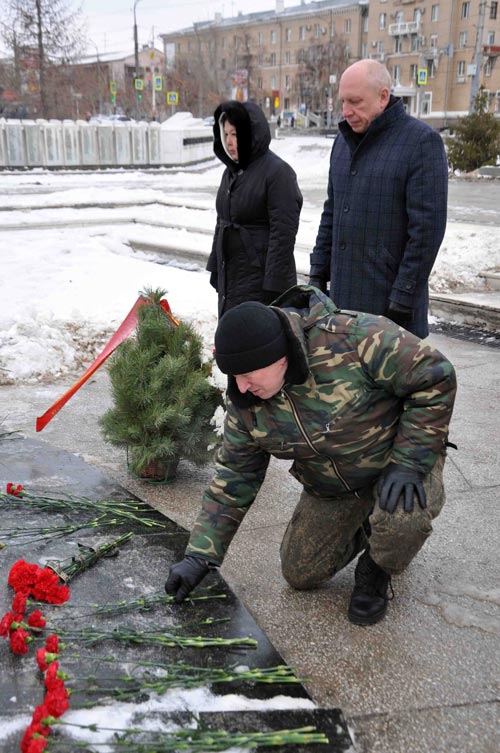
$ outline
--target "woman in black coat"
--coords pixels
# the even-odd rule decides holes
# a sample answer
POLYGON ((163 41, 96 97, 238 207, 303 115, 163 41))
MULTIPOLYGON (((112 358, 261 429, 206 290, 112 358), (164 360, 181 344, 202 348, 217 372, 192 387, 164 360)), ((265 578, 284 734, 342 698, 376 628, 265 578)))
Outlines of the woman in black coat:
POLYGON ((265 115, 258 106, 250 102, 227 101, 221 104, 214 113, 214 152, 226 166, 216 198, 217 221, 211 254, 207 266, 211 274, 211 283, 219 295, 219 316, 229 309, 244 301, 257 300, 267 304, 297 282, 293 251, 303 199, 293 169, 269 149, 271 134, 265 115))

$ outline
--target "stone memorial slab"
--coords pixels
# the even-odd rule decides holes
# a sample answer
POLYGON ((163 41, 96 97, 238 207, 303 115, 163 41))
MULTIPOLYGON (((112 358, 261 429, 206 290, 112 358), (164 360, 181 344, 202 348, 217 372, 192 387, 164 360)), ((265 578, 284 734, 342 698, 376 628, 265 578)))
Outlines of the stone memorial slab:
MULTIPOLYGON (((305 728, 323 736, 323 743, 260 745, 259 750, 342 752, 353 745, 340 709, 317 709, 303 683, 294 674, 217 571, 213 571, 183 605, 171 604, 162 589, 170 564, 182 556, 189 533, 76 456, 35 440, 14 436, 0 440, 0 482, 2 517, 0 564, 0 602, 3 616, 11 609, 14 593, 7 581, 12 566, 21 559, 45 568, 48 564, 62 575, 72 569, 66 565, 81 562, 118 538, 128 536, 109 556, 99 558, 69 581, 70 599, 63 604, 29 603, 26 615, 38 606, 48 624, 41 633, 34 630, 26 654, 13 654, 8 639, 0 641, 0 753, 16 752, 35 708, 44 700, 44 676, 35 659, 37 648, 43 648, 46 636, 56 632, 63 647, 57 659, 70 693, 70 708, 60 716, 61 725, 53 724, 49 739, 51 751, 68 751, 126 750, 133 733, 135 750, 162 750, 153 741, 168 741, 173 734, 186 736, 272 733, 305 728), (24 486, 26 499, 4 494, 8 482, 24 486), (275 683, 257 682, 273 667, 275 683), (105 500, 115 511, 102 512, 105 500), (83 527, 68 534, 66 527, 78 525, 83 527), (97 518, 93 528, 84 525, 97 518)), ((188 746, 168 749, 205 750, 188 746)))

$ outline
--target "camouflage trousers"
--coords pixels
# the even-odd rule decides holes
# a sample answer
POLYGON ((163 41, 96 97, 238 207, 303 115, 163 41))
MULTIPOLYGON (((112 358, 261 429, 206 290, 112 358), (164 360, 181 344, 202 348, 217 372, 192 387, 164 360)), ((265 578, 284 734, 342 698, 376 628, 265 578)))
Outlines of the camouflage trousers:
POLYGON ((369 540, 370 555, 376 563, 390 574, 397 574, 404 570, 419 551, 432 531, 432 520, 440 513, 445 501, 443 481, 443 470, 445 455, 441 455, 424 482, 428 505, 423 511, 415 498, 412 513, 404 512, 401 502, 392 514, 380 509, 376 488, 369 488, 331 498, 317 497, 303 491, 283 539, 280 552, 283 575, 289 584, 296 589, 311 589, 330 578, 347 565, 358 553, 366 548, 368 542, 367 533, 371 529, 369 540))

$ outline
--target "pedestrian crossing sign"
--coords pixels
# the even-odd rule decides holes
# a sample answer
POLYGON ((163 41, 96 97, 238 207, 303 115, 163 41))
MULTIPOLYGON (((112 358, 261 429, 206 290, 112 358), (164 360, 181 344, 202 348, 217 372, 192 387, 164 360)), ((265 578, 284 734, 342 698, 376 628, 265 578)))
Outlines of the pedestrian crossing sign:
POLYGON ((425 68, 419 68, 418 71, 418 84, 419 86, 423 86, 427 84, 427 69, 425 68))
POLYGON ((170 91, 166 93, 166 101, 168 105, 177 105, 178 103, 178 92, 174 91, 170 91))

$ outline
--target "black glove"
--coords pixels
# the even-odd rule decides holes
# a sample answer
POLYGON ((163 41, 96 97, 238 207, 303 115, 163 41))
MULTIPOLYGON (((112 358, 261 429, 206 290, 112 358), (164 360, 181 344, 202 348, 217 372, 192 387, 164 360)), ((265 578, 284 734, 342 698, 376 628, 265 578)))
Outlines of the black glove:
POLYGON ((403 507, 405 512, 412 512, 414 503, 413 498, 416 493, 421 509, 426 509, 426 496, 423 484, 424 474, 401 465, 391 463, 383 471, 377 483, 377 489, 379 496, 379 505, 381 509, 390 513, 394 512, 398 504, 400 497, 404 495, 403 502, 403 507))
POLYGON ((317 288, 326 295, 327 292, 327 282, 326 278, 319 276, 313 275, 309 277, 309 284, 317 288))
POLYGON ((385 315, 395 323, 405 328, 410 324, 413 318, 413 310, 409 307, 390 301, 387 309, 385 315))
POLYGON ((188 595, 201 581, 209 571, 210 565, 208 561, 200 557, 193 555, 186 555, 183 560, 171 566, 168 578, 165 584, 165 590, 168 595, 172 595, 176 597, 176 603, 181 603, 188 595))

